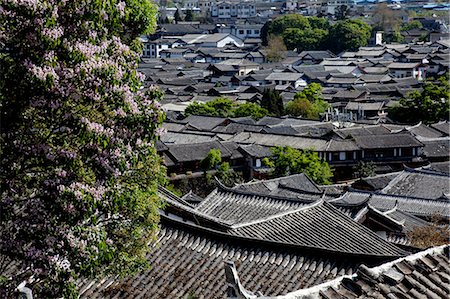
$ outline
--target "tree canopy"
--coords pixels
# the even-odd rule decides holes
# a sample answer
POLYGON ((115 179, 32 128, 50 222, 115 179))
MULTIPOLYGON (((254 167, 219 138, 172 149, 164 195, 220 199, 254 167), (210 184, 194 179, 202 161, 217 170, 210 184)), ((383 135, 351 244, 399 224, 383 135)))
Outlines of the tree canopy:
POLYGON ((193 11, 189 9, 189 10, 186 11, 185 16, 185 21, 190 22, 194 21, 194 16, 193 11))
POLYGON ((249 116, 256 120, 260 119, 268 114, 268 111, 255 103, 249 103, 237 104, 229 99, 224 97, 221 97, 209 102, 203 103, 195 102, 186 107, 185 111, 185 115, 201 115, 206 116, 229 117, 244 117, 249 116))
POLYGON ((176 23, 177 23, 181 21, 183 21, 181 14, 179 9, 177 9, 174 15, 175 24, 176 23))
POLYGON ((203 170, 206 171, 216 168, 222 161, 221 153, 220 149, 211 149, 208 153, 206 157, 200 163, 203 170))
POLYGON ((322 97, 321 91, 322 89, 320 84, 315 83, 311 83, 302 91, 296 93, 293 100, 287 103, 286 108, 286 113, 290 115, 303 117, 313 119, 318 119, 321 113, 325 113, 330 105, 322 97))
POLYGON ((327 47, 336 53, 343 51, 350 50, 356 50, 360 47, 367 46, 369 40, 371 35, 371 28, 368 24, 363 21, 359 20, 352 20, 349 19, 345 20, 339 21, 330 29, 329 40, 327 47))
POLYGON ((236 107, 232 113, 233 117, 242 117, 251 116, 253 119, 257 120, 267 115, 268 115, 268 110, 262 107, 255 103, 243 103, 245 104, 240 104, 236 107))
POLYGON ((368 177, 375 176, 376 172, 375 173, 376 168, 375 164, 373 162, 369 162, 359 161, 357 165, 354 168, 354 175, 358 178, 360 179, 368 177))
POLYGON ((321 160, 317 153, 312 150, 299 150, 288 147, 275 147, 271 149, 273 154, 269 160, 267 166, 274 168, 274 176, 279 177, 295 174, 304 173, 315 182, 318 184, 330 184, 333 173, 327 162, 321 160))
MULTIPOLYGON (((163 116, 158 100, 163 96, 157 88, 141 89, 144 76, 136 71, 141 48, 138 37, 155 29, 157 8, 148 0, 106 1, 85 0, 80 1, 37 0, 33 1, 2 1, 0 13, 1 34, 0 75, 1 126, 0 211, 0 255, 18 265, 17 273, 6 279, 0 276, 0 298, 13 298, 14 289, 33 275, 34 283, 27 282, 36 298, 78 298, 75 283, 81 277, 99 277, 112 274, 127 275, 146 268, 148 264, 146 256, 149 249, 148 243, 154 239, 159 220, 158 209, 163 205, 157 194, 157 187, 165 172, 161 167, 161 160, 156 152, 155 142, 163 116)), ((0 273, 4 273, 4 264, 0 264, 0 273)))
POLYGON ((267 49, 266 47, 267 53, 266 58, 268 62, 278 62, 284 59, 287 49, 282 37, 280 36, 274 35, 270 35, 268 38, 268 44, 267 49))
MULTIPOLYGON (((358 20, 342 20, 333 25, 330 24, 326 18, 318 17, 307 17, 296 14, 290 14, 275 19, 266 23, 261 31, 261 38, 266 46, 269 40, 269 36, 273 35, 282 37, 287 48, 291 50, 295 49, 299 52, 305 50, 331 50, 335 52, 339 52, 345 50, 353 50, 361 46, 367 45, 371 32, 371 27, 362 21, 358 20)), ((345 14, 345 8, 341 8, 341 14, 345 14)))
POLYGON ((398 105, 393 107, 389 111, 389 116, 395 120, 404 123, 416 123, 420 121, 427 123, 432 123, 441 120, 448 120, 449 116, 450 94, 448 78, 448 73, 447 75, 439 78, 436 82, 428 81, 423 84, 423 91, 414 91, 408 94, 405 98, 401 99, 398 105))
POLYGON ((401 30, 402 31, 406 31, 414 29, 419 29, 423 28, 423 27, 422 23, 418 20, 415 20, 408 22, 402 25, 401 30))
POLYGON ((266 88, 268 89, 264 89, 262 96, 261 103, 261 107, 262 107, 267 110, 270 115, 277 116, 283 116, 284 114, 284 106, 282 98, 280 92, 276 90, 271 88, 266 88))

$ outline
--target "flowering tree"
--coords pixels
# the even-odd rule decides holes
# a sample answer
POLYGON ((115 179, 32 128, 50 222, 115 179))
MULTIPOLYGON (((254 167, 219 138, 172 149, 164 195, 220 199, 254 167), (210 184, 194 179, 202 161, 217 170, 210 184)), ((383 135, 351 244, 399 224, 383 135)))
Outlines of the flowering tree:
POLYGON ((37 298, 76 298, 76 281, 80 276, 87 277, 115 274, 127 275, 147 266, 146 256, 149 242, 154 238, 158 223, 158 209, 162 204, 156 194, 157 185, 163 174, 154 144, 163 116, 158 101, 162 94, 155 88, 142 89, 142 75, 136 71, 139 49, 138 35, 154 29, 156 9, 148 0, 77 0, 0 0, 0 46, 1 156, 0 181, 0 275, 9 269, 9 274, 0 276, 0 298, 11 297, 17 285, 25 281, 37 298), (15 265, 15 271, 11 271, 11 264, 15 265))

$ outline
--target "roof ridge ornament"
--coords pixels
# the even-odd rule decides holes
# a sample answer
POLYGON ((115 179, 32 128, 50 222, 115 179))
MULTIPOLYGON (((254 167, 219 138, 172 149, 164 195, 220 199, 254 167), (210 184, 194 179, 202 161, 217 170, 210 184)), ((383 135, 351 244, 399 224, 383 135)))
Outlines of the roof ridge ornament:
POLYGON ((384 212, 382 213, 386 215, 392 213, 392 212, 396 212, 398 207, 398 201, 396 198, 394 205, 395 206, 391 209, 384 212))
POLYGON ((294 210, 283 211, 283 212, 277 214, 271 215, 267 217, 247 222, 235 224, 230 227, 234 229, 248 226, 268 221, 274 219, 297 213, 306 210, 322 205, 327 204, 325 200, 324 199, 320 199, 315 202, 309 205, 306 205, 294 210))
POLYGON ((233 261, 225 261, 225 276, 228 289, 227 290, 227 298, 246 299, 252 299, 257 298, 261 294, 257 295, 245 289, 242 285, 239 278, 235 265, 233 261))

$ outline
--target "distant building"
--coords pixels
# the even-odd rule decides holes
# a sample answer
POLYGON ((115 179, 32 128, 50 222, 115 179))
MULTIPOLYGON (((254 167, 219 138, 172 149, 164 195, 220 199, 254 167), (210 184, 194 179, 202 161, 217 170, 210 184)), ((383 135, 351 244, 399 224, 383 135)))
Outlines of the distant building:
POLYGON ((251 18, 256 16, 256 7, 254 3, 250 2, 219 2, 211 5, 211 17, 221 19, 241 18, 242 19, 247 18, 251 18))
POLYGON ((157 58, 161 57, 161 51, 167 50, 167 49, 171 48, 171 44, 172 44, 170 40, 159 39, 155 40, 148 40, 148 38, 142 36, 141 41, 142 41, 144 45, 143 50, 143 57, 146 58, 157 58))
POLYGON ((190 45, 195 45, 199 47, 211 47, 222 48, 228 45, 233 45, 237 47, 241 47, 244 45, 243 41, 239 38, 233 35, 226 33, 217 33, 213 34, 188 34, 180 37, 176 39, 173 45, 174 47, 190 45))
POLYGON ((236 24, 229 26, 223 27, 219 29, 219 32, 224 33, 230 33, 235 36, 241 39, 254 38, 259 38, 261 33, 261 29, 263 26, 263 24, 251 24, 245 23, 243 24, 236 24))
POLYGON ((388 65, 388 68, 391 75, 396 78, 403 78, 412 77, 418 80, 424 80, 426 75, 425 73, 426 71, 426 66, 420 63, 407 63, 395 62, 388 65))

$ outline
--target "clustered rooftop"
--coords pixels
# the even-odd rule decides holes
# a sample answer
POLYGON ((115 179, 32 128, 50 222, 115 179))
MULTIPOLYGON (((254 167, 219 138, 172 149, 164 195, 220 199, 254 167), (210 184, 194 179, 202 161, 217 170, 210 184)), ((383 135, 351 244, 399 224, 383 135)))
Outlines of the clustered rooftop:
POLYGON ((112 278, 99 281, 85 280, 79 282, 82 298, 183 298, 190 295, 200 298, 263 298, 281 295, 285 298, 333 298, 348 296, 355 298, 380 297, 419 298, 423 295, 433 298, 442 298, 449 286, 448 245, 420 252, 409 244, 408 231, 428 225, 433 214, 448 218, 450 205, 448 199, 450 178, 448 174, 427 169, 407 169, 393 174, 377 176, 350 184, 318 186, 303 174, 269 180, 246 183, 229 188, 219 183, 218 188, 203 199, 191 193, 181 198, 160 187, 159 192, 169 205, 161 214, 161 230, 148 258, 153 268, 125 280, 112 278), (355 189, 361 186, 373 186, 372 191, 355 189), (401 191, 410 186, 407 194, 401 191))

